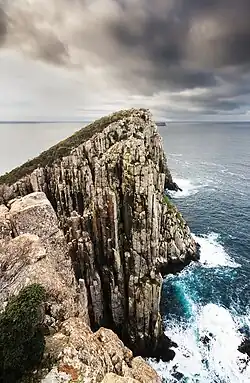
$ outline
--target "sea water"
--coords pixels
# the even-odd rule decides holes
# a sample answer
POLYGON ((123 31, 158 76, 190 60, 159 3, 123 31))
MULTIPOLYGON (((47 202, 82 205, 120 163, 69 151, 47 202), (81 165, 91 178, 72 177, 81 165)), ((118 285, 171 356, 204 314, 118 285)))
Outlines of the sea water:
POLYGON ((162 311, 166 335, 178 344, 174 360, 169 363, 150 361, 166 382, 205 383, 241 383, 250 382, 250 363, 247 356, 237 350, 244 336, 249 336, 250 332, 250 128, 249 123, 212 123, 180 124, 174 123, 165 128, 158 128, 164 140, 164 146, 173 178, 184 191, 172 193, 172 197, 190 226, 194 237, 201 246, 201 261, 190 265, 177 275, 170 275, 164 279, 162 302, 162 311))
POLYGON ((66 138, 87 124, 84 122, 60 122, 56 123, 46 122, 12 122, 6 123, 0 122, 0 175, 5 173, 20 165, 28 160, 38 156, 43 151, 56 144, 61 140, 66 138))

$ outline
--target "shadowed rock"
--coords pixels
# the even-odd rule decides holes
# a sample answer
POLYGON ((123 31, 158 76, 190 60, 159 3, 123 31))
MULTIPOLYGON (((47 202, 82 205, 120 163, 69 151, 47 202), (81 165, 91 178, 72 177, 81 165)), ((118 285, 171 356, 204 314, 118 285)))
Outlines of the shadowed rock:
POLYGON ((250 340, 246 338, 242 341, 242 342, 240 346, 238 347, 238 351, 239 351, 244 354, 247 354, 250 358, 250 340))

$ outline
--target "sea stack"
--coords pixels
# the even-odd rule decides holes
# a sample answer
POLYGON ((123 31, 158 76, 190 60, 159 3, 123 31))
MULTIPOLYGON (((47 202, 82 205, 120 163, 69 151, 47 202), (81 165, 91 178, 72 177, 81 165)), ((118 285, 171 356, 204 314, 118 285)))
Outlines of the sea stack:
MULTIPOLYGON (((43 153, 37 158, 0 178, 0 202, 7 217, 15 205, 15 214, 11 213, 8 222, 11 237, 25 234, 36 235, 32 230, 19 229, 17 207, 23 212, 25 208, 19 200, 32 193, 39 193, 36 201, 47 199, 59 222, 60 229, 63 233, 67 250, 65 256, 74 273, 74 280, 69 287, 75 294, 78 288, 79 298, 86 307, 85 320, 87 316, 93 332, 104 326, 113 330, 120 338, 136 355, 161 357, 166 360, 174 355, 167 350, 172 344, 164 336, 160 311, 160 304, 163 275, 182 267, 198 257, 198 248, 184 219, 166 195, 166 190, 178 190, 178 186, 173 181, 168 167, 160 135, 149 111, 144 109, 132 109, 116 113, 95 122, 43 153)), ((62 271, 58 261, 56 269, 65 279, 65 262, 62 262, 62 271)), ((69 306, 74 308, 68 316, 75 315, 75 304, 68 298, 69 306)), ((49 237, 43 246, 48 246, 49 237)), ((3 224, 3 230, 9 230, 3 224)))

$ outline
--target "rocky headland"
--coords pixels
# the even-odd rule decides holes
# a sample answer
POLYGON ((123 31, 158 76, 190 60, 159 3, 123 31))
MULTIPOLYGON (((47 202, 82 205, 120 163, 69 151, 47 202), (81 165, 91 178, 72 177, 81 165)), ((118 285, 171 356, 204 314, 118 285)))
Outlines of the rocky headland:
POLYGON ((184 219, 167 195, 167 190, 178 190, 178 186, 173 182, 166 160, 160 135, 149 111, 132 109, 119 112, 99 120, 25 164, 0 178, 0 310, 4 310, 10 297, 17 295, 23 287, 37 282, 46 289, 46 301, 42 318, 46 341, 44 360, 53 360, 52 365, 41 373, 38 381, 49 382, 58 382, 65 377, 65 381, 90 382, 161 382, 160 378, 140 356, 150 356, 168 360, 174 357, 171 341, 164 335, 160 311, 160 304, 163 276, 180 269, 198 257, 199 250, 184 219))

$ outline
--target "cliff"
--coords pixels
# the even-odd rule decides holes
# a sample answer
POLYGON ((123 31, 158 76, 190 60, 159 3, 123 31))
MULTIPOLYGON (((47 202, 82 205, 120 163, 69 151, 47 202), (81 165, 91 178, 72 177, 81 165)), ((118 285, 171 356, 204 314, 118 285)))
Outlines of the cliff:
MULTIPOLYGON (((132 109, 109 116, 98 121, 57 145, 34 160, 0 178, 0 202, 6 207, 12 198, 22 197, 34 192, 44 192, 56 213, 68 245, 70 258, 66 261, 72 263, 75 281, 67 281, 71 288, 78 289, 79 300, 84 302, 92 329, 96 330, 102 326, 110 328, 137 354, 142 355, 161 356, 167 360, 173 355, 170 351, 167 355, 168 340, 164 338, 159 308, 162 284, 162 275, 172 271, 176 267, 182 267, 193 259, 197 259, 197 246, 183 217, 165 195, 165 190, 176 190, 177 186, 173 181, 167 165, 161 139, 149 111, 132 109)), ((58 270, 62 275, 64 261, 58 263, 58 270)), ((23 234, 23 228, 18 229, 13 217, 14 229, 23 234)), ((51 227, 43 229, 49 239, 51 227)), ((43 239, 44 247, 48 240, 43 239)))
MULTIPOLYGON (((112 371, 112 383, 119 377, 124 378, 124 382, 130 379, 136 383, 159 383, 160 379, 154 371, 140 358, 134 358, 132 353, 111 330, 100 328, 95 334, 90 330, 87 306, 87 295, 84 280, 77 281, 74 274, 67 244, 55 213, 44 193, 38 192, 9 202, 8 207, 0 205, 0 312, 4 310, 9 298, 17 295, 25 286, 29 286, 35 283, 44 287, 46 292, 46 300, 40 321, 43 325, 43 330, 46 340, 45 352, 42 364, 36 374, 26 377, 25 382, 40 382, 49 383, 77 381, 87 383, 96 383, 108 379, 112 371)), ((1 364, 0 369, 0 381, 12 383, 17 379, 2 379, 1 364)), ((14 361, 16 356, 12 349, 14 361)))

